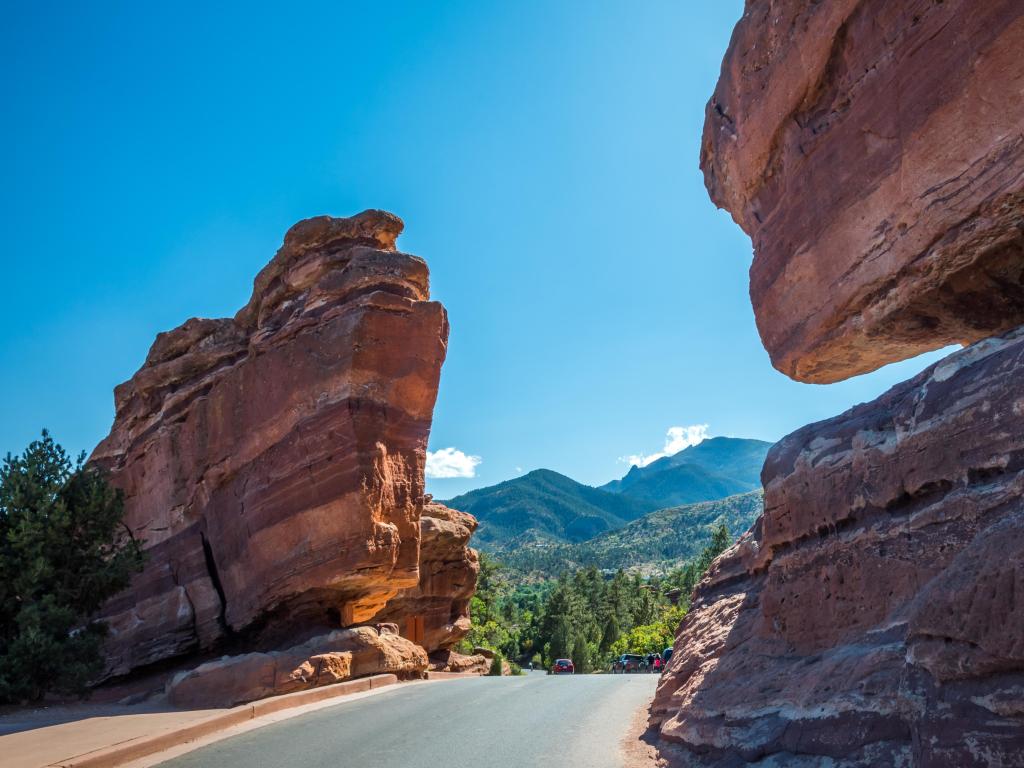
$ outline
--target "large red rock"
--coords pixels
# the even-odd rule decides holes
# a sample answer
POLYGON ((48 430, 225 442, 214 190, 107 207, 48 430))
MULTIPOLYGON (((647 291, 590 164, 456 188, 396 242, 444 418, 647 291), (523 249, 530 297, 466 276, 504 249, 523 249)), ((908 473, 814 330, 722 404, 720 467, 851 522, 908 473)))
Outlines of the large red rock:
POLYGON ((1024 332, 1023 328, 959 351, 877 399, 829 420, 803 427, 773 447, 764 466, 765 512, 754 528, 713 564, 680 628, 672 660, 658 688, 651 716, 664 738, 685 748, 687 766, 851 766, 983 767, 1024 765, 1024 332))
POLYGON ((430 654, 430 671, 464 674, 488 675, 492 666, 493 654, 489 657, 485 655, 477 653, 470 655, 463 654, 450 649, 443 649, 430 654))
POLYGON ((368 621, 396 592, 419 584, 419 537, 426 446, 449 329, 443 307, 429 300, 428 270, 423 260, 394 250, 403 222, 386 212, 368 211, 351 218, 317 217, 294 225, 274 259, 257 275, 251 300, 233 319, 194 319, 157 338, 142 368, 115 392, 116 416, 110 435, 97 447, 90 461, 109 469, 114 484, 124 490, 127 527, 146 543, 145 571, 104 609, 112 632, 106 647, 111 675, 213 646, 223 639, 296 634, 368 621))
POLYGON ((413 642, 398 635, 393 627, 359 626, 314 637, 299 645, 280 651, 256 652, 235 656, 226 656, 175 675, 167 686, 168 701, 175 706, 186 708, 228 707, 273 695, 285 694, 375 674, 391 673, 403 678, 420 678, 428 669, 428 659, 425 651, 413 642))
POLYGON ((420 522, 420 576, 418 585, 401 590, 373 620, 397 624, 404 636, 414 640, 430 652, 451 648, 468 633, 471 625, 469 610, 470 600, 475 590, 479 566, 478 554, 467 545, 477 525, 476 519, 470 515, 435 502, 426 503, 420 522))
POLYGON ((762 339, 776 368, 796 380, 823 383, 843 379, 944 345, 973 342, 1024 325, 1024 55, 1024 4, 1018 0, 748 0, 723 62, 720 80, 707 109, 701 161, 710 194, 754 240, 750 293, 762 339))

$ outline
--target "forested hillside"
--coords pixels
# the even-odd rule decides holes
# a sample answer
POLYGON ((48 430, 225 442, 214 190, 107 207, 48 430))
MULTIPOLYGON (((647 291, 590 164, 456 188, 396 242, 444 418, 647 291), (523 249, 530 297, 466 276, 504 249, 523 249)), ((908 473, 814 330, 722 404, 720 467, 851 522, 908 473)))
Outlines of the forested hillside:
POLYGON ((572 658, 579 673, 608 669, 613 658, 623 653, 659 653, 673 644, 675 631, 688 610, 690 593, 712 561, 732 540, 725 526, 718 527, 698 555, 661 576, 647 578, 621 571, 609 575, 591 567, 564 574, 556 580, 522 582, 521 576, 487 554, 482 554, 480 579, 471 606, 473 626, 461 649, 467 653, 475 646, 486 646, 523 665, 549 666, 555 658, 572 658), (676 589, 680 597, 675 604, 668 597, 676 589))
POLYGON ((540 578, 555 577, 563 572, 592 566, 606 570, 635 569, 643 573, 666 573, 682 561, 696 556, 709 541, 717 528, 724 525, 733 540, 748 529, 761 512, 763 504, 763 492, 759 490, 718 500, 687 505, 655 511, 616 530, 602 534, 588 541, 574 544, 554 544, 538 542, 521 546, 503 554, 502 561, 514 570, 540 578))

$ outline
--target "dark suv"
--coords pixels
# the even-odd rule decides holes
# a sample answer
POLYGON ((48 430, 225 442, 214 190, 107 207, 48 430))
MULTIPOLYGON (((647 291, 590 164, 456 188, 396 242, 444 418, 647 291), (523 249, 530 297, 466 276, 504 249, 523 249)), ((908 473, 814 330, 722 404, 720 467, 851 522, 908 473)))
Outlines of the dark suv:
POLYGON ((643 671, 646 667, 644 659, 641 655, 631 654, 625 654, 620 657, 617 665, 618 669, 621 673, 635 673, 643 671))

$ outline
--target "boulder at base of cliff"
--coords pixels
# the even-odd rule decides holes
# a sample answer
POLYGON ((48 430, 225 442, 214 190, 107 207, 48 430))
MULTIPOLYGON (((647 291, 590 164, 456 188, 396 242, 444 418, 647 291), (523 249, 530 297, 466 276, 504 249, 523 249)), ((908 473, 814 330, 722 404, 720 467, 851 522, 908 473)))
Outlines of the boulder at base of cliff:
POLYGON ((394 622, 402 633, 431 652, 452 647, 469 632, 471 625, 469 613, 470 600, 475 590, 479 568, 478 554, 467 545, 478 524, 473 516, 432 501, 428 495, 419 524, 420 532, 419 579, 417 585, 400 590, 372 620, 376 622, 394 622))
POLYGON ((228 707, 262 698, 321 686, 370 675, 392 673, 406 679, 421 677, 428 667, 427 653, 420 647, 399 635, 390 627, 361 626, 329 633, 283 651, 227 656, 176 675, 167 686, 168 701, 177 707, 228 707))
POLYGON ((715 562, 697 590, 652 707, 652 720, 664 738, 687 749, 693 766, 900 766, 979 768, 1024 764, 1024 330, 1020 329, 955 353, 871 402, 793 433, 772 447, 764 467, 765 511, 755 526, 715 562))
POLYGON ((481 654, 466 655, 446 649, 430 654, 430 667, 431 671, 459 673, 466 673, 482 675, 488 674, 491 666, 491 659, 481 654))

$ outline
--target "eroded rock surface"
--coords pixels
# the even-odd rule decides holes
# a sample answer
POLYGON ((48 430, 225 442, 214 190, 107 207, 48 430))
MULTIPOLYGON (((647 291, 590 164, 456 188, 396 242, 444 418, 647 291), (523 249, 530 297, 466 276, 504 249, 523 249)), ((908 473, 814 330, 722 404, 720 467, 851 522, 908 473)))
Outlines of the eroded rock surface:
POLYGON ((710 195, 751 235, 754 246, 750 291, 760 334, 776 368, 797 380, 822 383, 839 380, 948 344, 973 342, 1024 325, 1024 55, 1024 4, 1016 0, 829 0, 749 0, 726 54, 718 86, 708 106, 701 162, 710 195))
POLYGON ((146 540, 147 560, 144 572, 104 610, 112 631, 107 646, 110 674, 122 674, 140 666, 212 647, 225 638, 298 634, 369 621, 396 592, 419 584, 419 537, 425 451, 449 329, 443 307, 429 300, 428 270, 423 260, 394 250, 403 222, 387 212, 368 211, 350 218, 317 217, 294 225, 274 259, 257 275, 251 300, 233 319, 194 319, 157 338, 142 368, 115 392, 116 416, 110 435, 98 446, 90 460, 110 470, 113 483, 125 491, 126 522, 135 536, 146 540))
POLYGON ((421 677, 428 668, 427 655, 421 647, 397 634, 397 628, 390 626, 360 626, 315 637, 301 644, 282 651, 256 652, 235 656, 227 656, 178 674, 168 683, 167 696, 172 705, 185 708, 208 707, 228 707, 273 695, 285 694, 375 674, 392 673, 404 679, 421 677))
POLYGON ((687 766, 904 766, 923 767, 1024 766, 1024 468, 1024 57, 1024 4, 1007 0, 973 3, 962 0, 749 1, 731 42, 705 124, 702 165, 711 195, 752 237, 751 297, 762 339, 777 368, 797 380, 829 383, 954 342, 971 344, 870 403, 797 431, 772 448, 762 472, 766 510, 755 526, 715 562, 696 592, 651 710, 662 737, 680 746, 687 766))
POLYGON ((414 639, 430 652, 451 648, 470 631, 469 603, 475 589, 479 567, 478 554, 467 545, 477 525, 476 519, 470 515, 435 502, 426 503, 420 522, 420 573, 418 585, 402 589, 373 620, 396 623, 404 636, 414 639))
POLYGON ((467 655, 448 649, 444 649, 430 654, 430 670, 434 671, 467 674, 485 675, 489 674, 492 663, 492 658, 478 653, 467 655))
POLYGON ((672 659, 658 689, 651 715, 664 737, 690 750, 688 764, 725 767, 747 764, 789 766, 1024 766, 1024 332, 1024 328, 965 348, 873 401, 793 433, 772 448, 764 469, 765 513, 752 530, 714 563, 680 629, 672 659))

